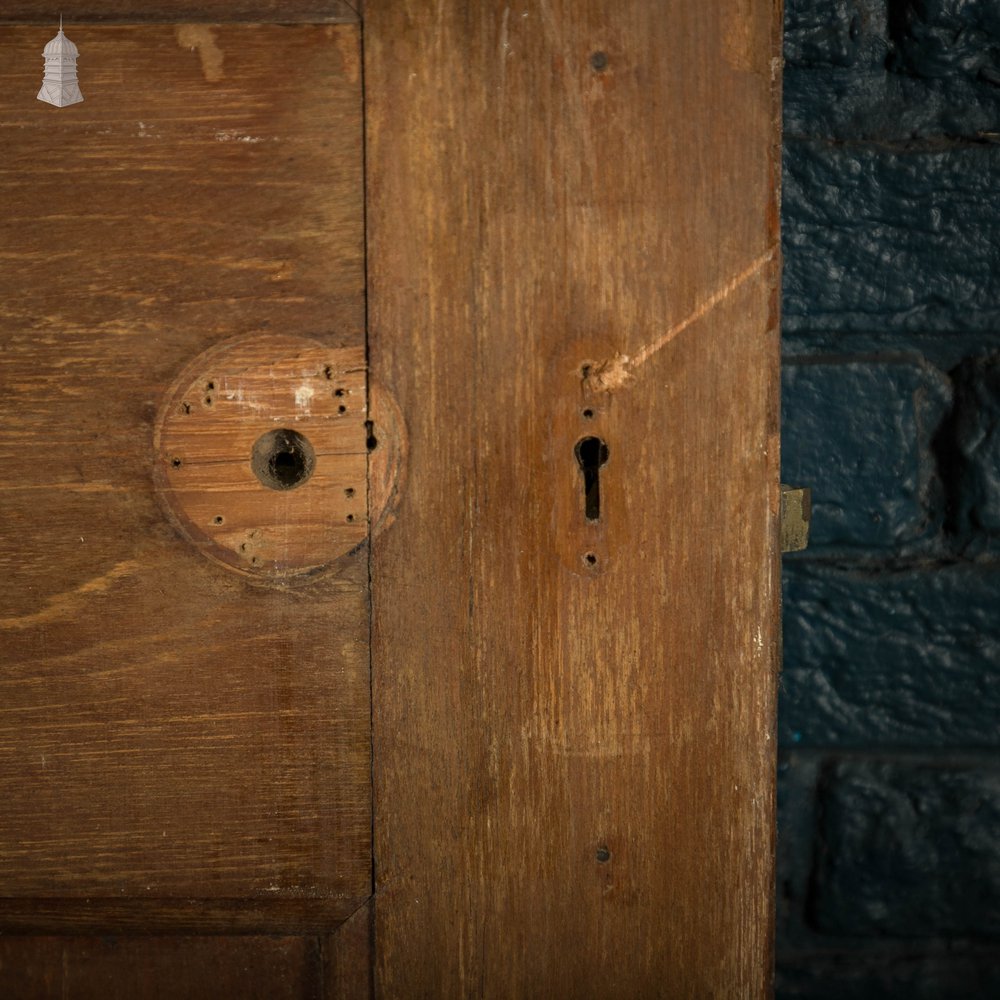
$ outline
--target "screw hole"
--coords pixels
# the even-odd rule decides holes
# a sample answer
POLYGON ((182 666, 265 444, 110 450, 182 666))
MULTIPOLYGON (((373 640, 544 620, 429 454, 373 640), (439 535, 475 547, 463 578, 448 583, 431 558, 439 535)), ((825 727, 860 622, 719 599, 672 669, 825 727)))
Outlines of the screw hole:
POLYGON ((209 381, 206 387, 208 391, 212 391, 215 389, 215 385, 214 381, 209 381))
POLYGON ((339 414, 343 414, 347 412, 347 408, 345 405, 342 405, 338 406, 338 412, 339 414))
POLYGON ((213 401, 212 397, 210 396, 206 396, 204 400, 205 405, 210 407, 212 405, 213 401))
POLYGON ((590 566, 594 566, 597 564, 598 560, 597 556, 593 553, 587 552, 584 557, 586 563, 590 566))
POLYGON ((355 488, 346 488, 344 492, 346 497, 349 499, 353 498, 355 495, 355 488))
POLYGON ((592 419, 594 416, 594 412, 592 408, 587 408, 582 411, 582 416, 586 419, 592 419))
POLYGON ((221 515, 216 515, 213 519, 213 524, 220 525, 224 523, 224 517, 221 515))
POLYGON ((176 457, 172 459, 171 464, 173 468, 180 468, 182 464, 182 460, 176 457))
POLYGON ((602 72, 607 68, 609 60, 606 52, 602 51, 595 51, 590 58, 590 64, 593 70, 597 72, 602 72))
POLYGON ((354 519, 354 515, 349 513, 346 517, 346 521, 349 523, 353 523, 354 519))
POLYGON ((611 857, 611 853, 607 846, 601 845, 596 849, 596 860, 600 863, 607 863, 611 857))
POLYGON ((343 397, 345 394, 345 390, 342 388, 337 388, 334 392, 334 396, 339 397, 343 397))

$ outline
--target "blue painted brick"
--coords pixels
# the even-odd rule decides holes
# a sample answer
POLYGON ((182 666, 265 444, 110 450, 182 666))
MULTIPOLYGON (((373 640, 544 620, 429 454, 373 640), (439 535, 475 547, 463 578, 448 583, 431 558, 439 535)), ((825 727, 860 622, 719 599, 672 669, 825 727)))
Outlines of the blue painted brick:
POLYGON ((784 664, 780 692, 779 736, 782 746, 848 747, 997 746, 1000 742, 1000 653, 1000 570, 971 564, 893 572, 871 573, 821 567, 800 562, 786 567, 784 593, 784 664))
POLYGON ((786 363, 783 369, 782 481, 812 487, 813 513, 809 553, 815 555, 830 547, 840 550, 896 549, 931 533, 941 521, 941 508, 936 496, 932 439, 947 410, 950 399, 950 383, 939 371, 916 358, 896 361, 822 361, 786 363))
POLYGON ((784 295, 784 327, 790 334, 814 331, 951 332, 959 334, 1000 329, 1000 200, 996 195, 996 178, 1000 170, 1000 147, 945 148, 931 152, 901 152, 864 145, 838 145, 794 141, 786 143, 783 197, 784 295))
POLYGON ((956 388, 956 412, 954 424, 955 448, 960 461, 956 476, 958 497, 956 501, 958 528, 973 535, 972 545, 981 552, 988 548, 998 549, 1000 541, 1000 354, 993 354, 967 359, 954 372, 956 388))
POLYGON ((975 951, 957 955, 897 955, 845 954, 819 958, 814 954, 788 957, 779 961, 775 996, 776 1000, 996 1000, 1000 995, 1000 957, 975 951))
POLYGON ((817 929, 844 936, 943 937, 997 937, 1000 931, 1000 767, 986 765, 853 760, 831 763, 822 780, 820 854, 815 871, 811 915, 817 929))
POLYGON ((791 0, 786 4, 785 31, 784 119, 787 136, 890 141, 962 136, 985 138, 997 131, 1000 114, 1000 17, 994 0, 830 0, 791 0))

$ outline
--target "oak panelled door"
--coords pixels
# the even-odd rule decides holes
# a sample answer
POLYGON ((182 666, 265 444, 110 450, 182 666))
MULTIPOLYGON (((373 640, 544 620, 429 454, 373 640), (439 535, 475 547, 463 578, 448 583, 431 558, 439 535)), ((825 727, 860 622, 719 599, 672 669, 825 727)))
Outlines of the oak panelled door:
POLYGON ((768 996, 772 948, 774 708, 778 637, 778 4, 769 0, 484 0, 286 0, 84 0, 59 6, 8 0, 0 14, 0 998, 679 998, 768 996))

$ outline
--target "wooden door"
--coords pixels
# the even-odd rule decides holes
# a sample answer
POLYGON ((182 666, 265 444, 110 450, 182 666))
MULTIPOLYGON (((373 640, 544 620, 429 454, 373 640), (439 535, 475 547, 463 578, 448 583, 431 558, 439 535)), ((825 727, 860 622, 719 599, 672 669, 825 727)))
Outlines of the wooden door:
POLYGON ((82 103, 60 109, 36 100, 52 14, 32 0, 0 12, 2 260, 0 702, 0 996, 748 997, 769 992, 772 913, 774 683, 777 641, 777 14, 772 3, 478 4, 369 0, 362 19, 347 3, 95 2, 67 15, 66 33, 78 47, 82 103))
POLYGON ((344 963, 367 969, 367 939, 349 921, 366 923, 371 886, 371 821, 362 133, 359 25, 345 7, 324 23, 205 23, 206 5, 178 4, 153 13, 97 6, 88 22, 64 25, 78 52, 83 103, 58 109, 36 100, 44 46, 56 32, 47 9, 7 13, 0 35, 3 112, 3 611, 3 692, 0 716, 0 927, 0 989, 2 995, 241 995, 307 995, 344 963), (269 490, 248 471, 251 445, 273 428, 300 430, 321 452, 311 479, 295 489, 269 490), (310 552, 293 550, 304 531, 310 552))

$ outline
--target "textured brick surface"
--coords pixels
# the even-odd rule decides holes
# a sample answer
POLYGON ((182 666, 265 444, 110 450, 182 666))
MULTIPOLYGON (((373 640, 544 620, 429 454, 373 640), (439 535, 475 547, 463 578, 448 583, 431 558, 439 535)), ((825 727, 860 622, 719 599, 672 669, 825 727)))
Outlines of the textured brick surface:
POLYGON ((785 0, 783 247, 785 254, 783 314, 784 353, 783 478, 815 489, 811 549, 787 558, 785 570, 785 660, 779 711, 777 997, 802 1000, 994 1000, 1000 993, 1000 520, 1000 0, 785 0))
POLYGON ((951 394, 950 383, 938 370, 916 358, 890 362, 825 361, 785 364, 783 371, 782 398, 782 479, 787 483, 809 485, 814 493, 810 548, 814 555, 827 548, 857 550, 896 548, 933 532, 941 520, 940 491, 936 487, 932 440, 948 410, 951 394))
POLYGON ((877 958, 856 955, 821 958, 812 957, 793 966, 779 968, 776 983, 776 1000, 922 1000, 964 1000, 1000 997, 1000 960, 987 954, 972 954, 938 956, 906 955, 877 958))
POLYGON ((788 332, 881 330, 887 333, 1000 331, 1000 198, 996 197, 996 178, 1000 171, 1000 147, 969 147, 903 152, 874 146, 791 141, 785 145, 782 220, 785 253, 783 322, 788 332))
POLYGON ((1000 7, 992 0, 788 0, 786 12, 784 99, 786 131, 789 135, 902 142, 920 137, 965 136, 987 141, 997 132, 1000 110, 1000 7))
POLYGON ((785 568, 784 655, 779 717, 779 739, 784 746, 904 747, 997 746, 1000 704, 1000 569, 967 565, 879 573, 821 568, 798 562, 785 568))
POLYGON ((810 908, 815 925, 826 932, 856 936, 885 935, 922 938, 941 936, 997 937, 1000 931, 1000 768, 870 761, 850 761, 831 764, 822 781, 820 854, 810 908))
POLYGON ((1000 535, 1000 354, 972 358, 958 367, 955 373, 957 392, 954 436, 959 457, 957 518, 959 528, 985 536, 975 548, 982 550, 986 541, 993 542, 993 550, 1000 535))

